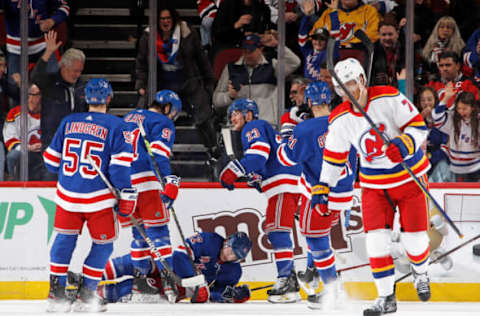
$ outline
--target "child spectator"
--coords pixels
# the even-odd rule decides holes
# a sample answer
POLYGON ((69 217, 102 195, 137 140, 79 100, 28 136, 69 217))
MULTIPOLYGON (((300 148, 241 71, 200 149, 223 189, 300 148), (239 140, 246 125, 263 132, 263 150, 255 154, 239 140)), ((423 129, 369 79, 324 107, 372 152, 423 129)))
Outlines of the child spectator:
MULTIPOLYGON (((480 179, 480 161, 479 138, 479 114, 478 105, 474 95, 469 92, 461 92, 457 97, 454 104, 455 108, 447 112, 447 107, 444 101, 441 101, 432 112, 435 126, 445 133, 449 136, 448 146, 444 146, 449 156, 451 164, 450 167, 456 178, 456 181, 465 182, 478 182, 480 179)), ((445 94, 448 98, 456 94, 452 83, 449 83, 445 90, 445 94)))

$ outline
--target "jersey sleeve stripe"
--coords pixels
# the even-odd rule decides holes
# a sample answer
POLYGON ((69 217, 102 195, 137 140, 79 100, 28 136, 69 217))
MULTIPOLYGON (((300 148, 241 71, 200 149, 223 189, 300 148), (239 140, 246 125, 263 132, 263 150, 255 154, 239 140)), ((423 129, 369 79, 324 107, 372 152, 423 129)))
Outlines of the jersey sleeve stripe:
POLYGON ((122 152, 111 156, 113 157, 112 158, 110 162, 110 165, 118 165, 126 167, 130 167, 133 160, 133 158, 132 154, 126 152, 122 152))
POLYGON ((411 127, 420 128, 418 129, 426 130, 427 128, 427 127, 424 120, 423 119, 420 114, 417 114, 415 117, 403 126, 401 127, 402 133, 405 129, 405 128, 410 126, 411 127))
POLYGON ((16 144, 20 144, 20 140, 16 138, 12 138, 8 140, 5 142, 6 148, 7 146, 8 151, 12 150, 12 149, 16 144))
POLYGON ((287 154, 285 150, 285 146, 286 144, 282 143, 277 150, 277 157, 280 163, 284 166, 288 167, 296 165, 296 162, 289 159, 287 154))
POLYGON ((171 149, 162 142, 160 141, 156 141, 151 144, 152 149, 152 153, 153 152, 156 154, 163 156, 167 158, 170 158, 171 154, 171 149))
POLYGON ((348 152, 339 153, 335 152, 333 152, 325 148, 323 153, 324 155, 323 159, 329 163, 340 166, 341 165, 345 164, 348 158, 348 152))
POLYGON ((44 160, 45 162, 54 167, 59 167, 61 159, 61 154, 48 147, 43 154, 44 160))

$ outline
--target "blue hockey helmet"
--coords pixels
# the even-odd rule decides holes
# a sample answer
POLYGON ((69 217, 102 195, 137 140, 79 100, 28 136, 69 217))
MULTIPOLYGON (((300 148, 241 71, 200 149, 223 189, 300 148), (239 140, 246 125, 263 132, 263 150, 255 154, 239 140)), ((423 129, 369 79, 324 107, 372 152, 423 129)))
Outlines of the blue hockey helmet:
POLYGON ((314 81, 309 84, 306 88, 304 94, 304 101, 307 105, 309 99, 312 105, 330 104, 331 100, 331 91, 327 83, 322 81, 314 81))
POLYGON ((175 118, 179 115, 182 109, 182 103, 178 95, 178 94, 171 90, 165 89, 156 93, 155 98, 155 102, 156 102, 161 105, 171 104, 170 112, 165 114, 172 114, 172 117, 175 118))
POLYGON ((226 244, 231 247, 232 247, 233 253, 237 256, 237 260, 241 260, 245 258, 250 250, 252 246, 252 243, 248 236, 245 232, 236 232, 228 237, 226 241, 226 244))
POLYGON ((94 105, 106 104, 109 96, 113 98, 113 92, 112 88, 110 84, 106 79, 102 78, 91 78, 87 83, 85 87, 85 95, 86 103, 94 105))
POLYGON ((252 112, 254 120, 255 119, 257 119, 259 111, 258 110, 258 106, 254 100, 243 98, 239 98, 235 100, 234 100, 228 108, 227 111, 227 116, 229 120, 231 117, 231 115, 234 111, 238 111, 245 115, 250 111, 252 112))

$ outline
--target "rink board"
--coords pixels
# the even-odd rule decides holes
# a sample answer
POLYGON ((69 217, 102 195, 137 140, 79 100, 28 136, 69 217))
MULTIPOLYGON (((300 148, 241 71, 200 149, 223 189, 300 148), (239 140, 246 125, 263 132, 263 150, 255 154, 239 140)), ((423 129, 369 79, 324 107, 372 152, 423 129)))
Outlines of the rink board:
MULTIPOLYGON (((48 290, 49 250, 54 237, 53 224, 55 209, 55 184, 31 183, 2 183, 0 189, 0 299, 44 299, 48 290)), ((241 186, 230 192, 213 183, 184 183, 174 207, 185 236, 201 231, 214 231, 225 236, 238 230, 247 232, 253 242, 252 250, 244 263, 242 282, 250 284, 251 288, 272 283, 276 274, 271 247, 262 228, 266 199, 255 190, 241 186)), ((454 263, 452 270, 447 271, 438 264, 431 265, 430 273, 432 284, 432 301, 480 301, 480 258, 472 255, 472 245, 467 245, 450 256, 454 263)), ((442 240, 441 247, 447 250, 480 233, 480 185, 469 184, 432 184, 431 192, 466 237, 461 241, 451 228, 447 237, 442 240)), ((343 216, 340 224, 332 228, 332 243, 337 255, 337 270, 367 263, 360 207, 360 190, 356 188, 349 229, 343 226, 343 216)), ((345 288, 351 297, 361 299, 373 299, 376 295, 369 266, 341 273, 345 288)), ((88 251, 91 241, 86 231, 79 239, 71 264, 71 270, 80 271, 82 262, 88 251)), ((296 226, 292 234, 295 246, 294 250, 297 270, 303 269, 306 261, 306 245, 296 226)), ((402 300, 418 300, 409 277, 397 287, 397 297, 402 300)), ((121 230, 119 238, 115 244, 113 257, 129 252, 130 230, 121 230)), ((176 227, 172 221, 170 228, 173 246, 178 245, 180 241, 176 227)), ((266 290, 252 292, 253 299, 266 299, 266 290)), ((396 278, 403 275, 397 271, 396 278)))

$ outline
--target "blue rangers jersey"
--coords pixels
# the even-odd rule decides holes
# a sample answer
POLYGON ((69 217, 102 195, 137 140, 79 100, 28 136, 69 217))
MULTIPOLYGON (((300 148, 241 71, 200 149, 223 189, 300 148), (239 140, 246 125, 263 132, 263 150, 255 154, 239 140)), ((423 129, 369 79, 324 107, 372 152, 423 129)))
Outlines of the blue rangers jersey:
POLYGON ((282 141, 282 137, 272 128, 270 124, 263 120, 254 120, 247 123, 242 130, 242 143, 245 156, 240 161, 247 173, 254 172, 262 175, 262 191, 269 198, 282 192, 299 193, 298 183, 301 172, 300 166, 287 167, 281 164, 277 159, 275 154, 282 141))
MULTIPOLYGON (((196 267, 205 277, 206 282, 210 285, 210 301, 223 302, 221 295, 228 285, 235 286, 240 280, 242 273, 241 265, 237 262, 222 262, 219 258, 225 239, 216 233, 208 232, 203 232, 194 235, 186 239, 188 245, 193 252, 194 262, 196 267)), ((185 248, 180 245, 173 255, 173 261, 174 271, 181 277, 191 277, 194 273, 190 263, 185 256, 178 256, 179 251, 186 254, 185 248)))
POLYGON ((170 163, 171 149, 173 145, 175 137, 175 129, 173 121, 163 114, 148 110, 138 109, 125 115, 123 120, 127 123, 127 127, 131 134, 131 139, 133 146, 133 161, 131 171, 132 185, 137 188, 138 192, 153 190, 161 190, 160 184, 154 173, 152 163, 143 140, 138 126, 138 122, 142 122, 156 162, 162 177, 171 175, 170 163))
POLYGON ((121 119, 108 114, 92 112, 73 113, 63 119, 51 143, 43 154, 45 163, 49 171, 58 173, 57 192, 55 201, 59 206, 68 211, 85 213, 97 211, 114 206, 117 201, 101 178, 94 169, 87 158, 88 154, 92 158, 117 189, 121 189, 131 187, 130 168, 133 157, 131 144, 127 143, 128 134, 121 119))
MULTIPOLYGON (((311 199, 311 187, 318 184, 322 168, 323 152, 328 131, 328 115, 316 118, 310 119, 300 123, 293 129, 293 135, 289 138, 288 143, 286 141, 280 145, 277 154, 278 161, 285 166, 293 166, 299 164, 302 166, 303 173, 300 182, 300 188, 301 192, 306 198, 311 199)), ((329 201, 329 208, 336 210, 350 209, 353 196, 353 184, 355 180, 357 159, 356 150, 352 147, 350 151, 347 163, 340 179, 334 187, 330 188, 329 201)))

